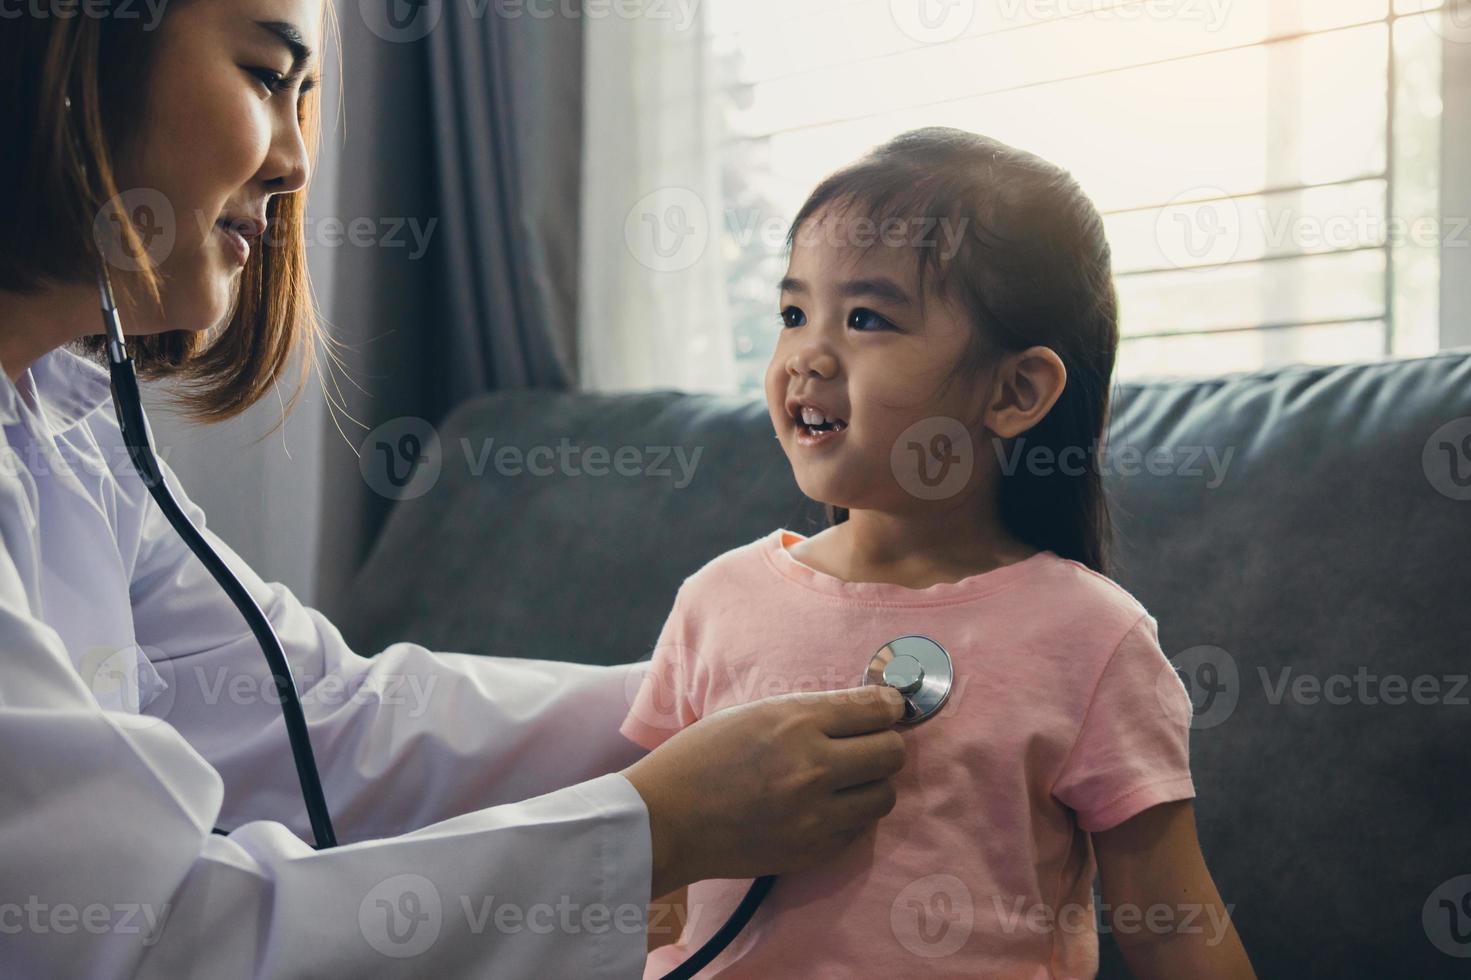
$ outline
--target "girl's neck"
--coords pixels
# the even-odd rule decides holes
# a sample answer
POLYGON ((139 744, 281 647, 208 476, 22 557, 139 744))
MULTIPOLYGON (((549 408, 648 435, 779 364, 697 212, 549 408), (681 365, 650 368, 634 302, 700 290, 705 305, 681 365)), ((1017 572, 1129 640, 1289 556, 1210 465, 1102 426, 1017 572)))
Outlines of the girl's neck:
POLYGON ((1014 538, 1003 527, 998 515, 972 499, 967 505, 918 514, 862 510, 850 511, 847 521, 819 533, 793 554, 842 580, 858 582, 886 582, 912 588, 923 588, 943 582, 952 582, 1020 561, 1035 554, 1037 550, 1014 538))

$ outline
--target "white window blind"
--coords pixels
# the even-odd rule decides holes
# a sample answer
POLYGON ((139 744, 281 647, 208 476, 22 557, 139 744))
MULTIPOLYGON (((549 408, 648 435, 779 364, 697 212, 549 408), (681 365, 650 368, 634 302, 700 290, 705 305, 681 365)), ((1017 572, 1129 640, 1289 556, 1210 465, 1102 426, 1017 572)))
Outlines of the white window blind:
POLYGON ((785 267, 783 237, 791 217, 820 178, 899 132, 930 124, 975 130, 1037 153, 1072 171, 1106 217, 1121 303, 1120 377, 1198 375, 1301 362, 1318 363, 1430 352, 1438 347, 1440 247, 1447 235, 1471 236, 1439 216, 1442 15, 1436 0, 706 0, 704 29, 720 112, 721 253, 739 385, 758 388, 778 330, 775 289, 785 267))

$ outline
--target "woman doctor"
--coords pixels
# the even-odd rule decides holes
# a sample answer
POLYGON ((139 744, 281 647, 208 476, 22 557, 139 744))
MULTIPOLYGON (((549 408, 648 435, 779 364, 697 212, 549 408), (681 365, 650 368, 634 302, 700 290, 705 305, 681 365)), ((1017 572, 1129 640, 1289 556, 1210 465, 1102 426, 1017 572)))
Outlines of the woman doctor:
POLYGON ((707 717, 648 755, 616 734, 638 682, 637 670, 446 654, 399 642, 370 660, 350 652, 333 625, 278 584, 263 582, 218 539, 206 533, 270 618, 293 665, 341 847, 314 851, 277 699, 259 647, 232 604, 170 528, 127 462, 97 351, 97 251, 109 262, 133 356, 143 370, 186 378, 188 406, 199 419, 229 418, 260 398, 312 331, 301 232, 324 0, 178 0, 166 5, 12 5, 0 39, 0 178, 0 424, 0 975, 9 976, 637 978, 643 973, 646 903, 695 879, 783 873, 830 859, 893 807, 892 776, 903 763, 899 697, 887 687, 770 699, 707 717), (160 233, 174 237, 154 276, 128 273, 160 233), (94 237, 94 219, 121 190, 132 217, 94 237))

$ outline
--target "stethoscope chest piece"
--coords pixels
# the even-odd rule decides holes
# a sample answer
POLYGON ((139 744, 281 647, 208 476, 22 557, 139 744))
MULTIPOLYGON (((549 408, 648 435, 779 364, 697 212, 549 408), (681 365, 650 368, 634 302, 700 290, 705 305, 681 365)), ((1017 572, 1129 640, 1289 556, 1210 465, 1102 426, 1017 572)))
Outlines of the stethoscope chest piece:
POLYGON ((879 649, 869 661, 863 679, 863 684, 880 684, 895 687, 906 697, 906 710, 900 724, 917 724, 938 712, 948 698, 953 684, 954 670, 951 656, 938 642, 921 635, 906 635, 891 641, 879 649))

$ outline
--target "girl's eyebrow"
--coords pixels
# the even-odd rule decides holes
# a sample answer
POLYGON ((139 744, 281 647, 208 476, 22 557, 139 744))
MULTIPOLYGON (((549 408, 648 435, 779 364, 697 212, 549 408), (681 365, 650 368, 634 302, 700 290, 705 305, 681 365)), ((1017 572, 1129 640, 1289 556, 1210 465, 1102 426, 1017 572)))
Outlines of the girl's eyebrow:
MULTIPOLYGON (((898 283, 888 277, 876 277, 847 280, 838 285, 838 294, 849 298, 866 296, 884 299, 899 305, 912 306, 910 296, 898 283)), ((805 293, 807 288, 804 282, 792 277, 784 277, 779 285, 781 292, 805 293)))

